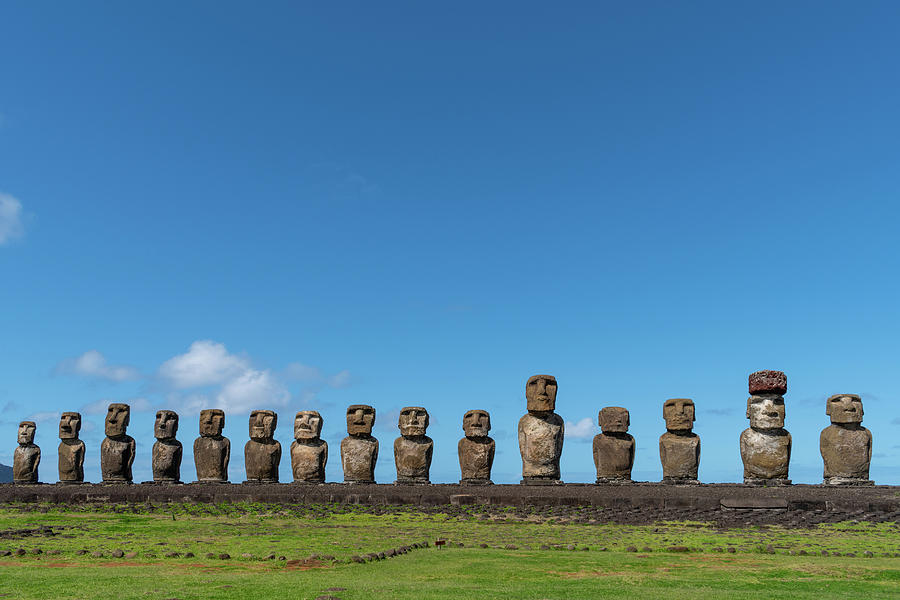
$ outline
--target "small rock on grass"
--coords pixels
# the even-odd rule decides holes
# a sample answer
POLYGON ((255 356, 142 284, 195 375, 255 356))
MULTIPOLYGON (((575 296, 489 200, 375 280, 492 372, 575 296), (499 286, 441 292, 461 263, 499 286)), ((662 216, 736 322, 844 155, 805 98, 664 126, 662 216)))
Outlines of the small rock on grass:
POLYGON ((634 546, 629 546, 625 549, 626 551, 627 552, 636 552, 639 550, 634 546))
POLYGON ((227 553, 220 553, 218 556, 219 559, 223 560, 227 560, 231 558, 229 554, 227 553))
POLYGON ((241 556, 242 558, 247 559, 252 559, 253 557, 254 556, 250 553, 242 553, 241 556))
POLYGON ((103 557, 103 553, 98 551, 96 551, 91 553, 91 557, 96 558, 101 558, 103 557))
POLYGON ((4 550, 0 551, 0 556, 6 557, 4 556, 9 556, 13 553, 11 551, 7 550, 4 550))
POLYGON ((504 548, 508 550, 517 550, 518 548, 516 545, 512 544, 507 544, 504 548))
POLYGON ((88 551, 83 549, 77 550, 75 554, 79 556, 84 556, 82 555, 88 554, 88 551))
POLYGON ((195 554, 192 552, 186 552, 184 555, 185 558, 191 558, 195 557, 195 554))
POLYGON ((316 597, 316 600, 340 600, 340 598, 332 595, 324 595, 316 597))
POLYGON ((488 544, 482 543, 478 545, 480 546, 479 547, 484 549, 489 547, 488 544))
POLYGON ((736 548, 732 547, 728 547, 727 550, 728 553, 732 553, 732 554, 736 553, 736 548))
POLYGON ((668 551, 672 552, 676 552, 683 553, 690 552, 689 548, 685 546, 669 546, 668 551))
POLYGON ((43 552, 41 548, 34 548, 33 550, 32 548, 31 554, 38 555, 42 554, 43 552))
POLYGON ((209 552, 210 553, 206 553, 205 557, 208 559, 213 559, 217 557, 217 556, 215 553, 209 552))
POLYGON ((120 549, 119 549, 112 551, 112 557, 116 558, 120 558, 124 557, 124 551, 120 549))
POLYGON ((124 555, 124 558, 127 558, 132 559, 137 557, 137 552, 131 551, 133 552, 129 552, 124 555))

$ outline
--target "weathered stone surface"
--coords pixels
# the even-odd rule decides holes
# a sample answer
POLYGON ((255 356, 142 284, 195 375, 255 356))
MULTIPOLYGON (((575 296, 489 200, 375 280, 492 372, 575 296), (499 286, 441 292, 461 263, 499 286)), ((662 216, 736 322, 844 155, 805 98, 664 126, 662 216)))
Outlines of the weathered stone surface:
POLYGON ((698 476, 700 449, 700 437, 692 431, 695 415, 695 408, 692 399, 682 398, 665 400, 663 408, 663 416, 665 420, 667 432, 662 435, 659 440, 659 449, 664 481, 669 481, 679 483, 696 483, 698 476))
POLYGON ((826 414, 831 418, 831 424, 820 433, 820 451, 824 464, 824 483, 834 485, 873 485, 869 478, 869 470, 872 453, 872 433, 861 425, 864 412, 861 398, 854 394, 838 394, 826 399, 826 414))
POLYGON ((33 443, 36 429, 36 424, 32 421, 23 421, 19 424, 17 437, 18 445, 14 452, 13 461, 13 483, 38 483, 38 468, 41 456, 40 448, 33 443))
POLYGON ((130 405, 120 403, 109 404, 105 424, 106 437, 101 445, 101 468, 103 483, 132 483, 132 465, 135 457, 136 445, 134 439, 127 435, 126 431, 130 420, 130 405))
POLYGON ((558 386, 556 379, 549 375, 534 375, 526 382, 526 397, 528 413, 521 418, 518 424, 518 441, 523 464, 523 483, 558 482, 560 478, 560 460, 564 437, 564 423, 562 418, 554 412, 558 386))
POLYGON ((491 426, 489 412, 482 410, 471 410, 465 413, 463 420, 463 428, 465 435, 458 443, 458 455, 461 472, 461 479, 460 483, 474 485, 491 484, 491 472, 495 451, 495 441, 488 436, 491 426))
POLYGON ((157 440, 152 449, 152 463, 153 481, 158 482, 173 483, 180 482, 180 468, 183 451, 182 444, 176 438, 179 420, 178 414, 170 410, 159 410, 156 415, 154 434, 157 440))
POLYGON ((746 416, 750 421, 750 427, 740 435, 740 445, 741 455, 744 466, 744 482, 748 484, 787 484, 792 441, 790 433, 784 429, 785 413, 784 399, 781 394, 786 390, 786 377, 781 371, 761 371, 750 375, 750 389, 757 391, 748 398, 746 416))
POLYGON ((630 481, 635 451, 635 442, 633 437, 627 433, 630 423, 630 416, 626 408, 619 407, 604 407, 598 413, 598 421, 602 432, 593 438, 593 455, 597 473, 597 483, 621 481, 630 481))
POLYGON ((218 482, 223 483, 229 481, 227 472, 230 459, 230 440, 221 435, 225 424, 225 414, 223 410, 217 409, 205 409, 200 412, 199 429, 200 437, 195 439, 193 447, 198 482, 218 482))
POLYGON ((255 410, 250 413, 249 424, 249 434, 251 439, 245 444, 245 469, 248 482, 278 482, 279 478, 278 470, 282 451, 280 443, 274 439, 274 432, 277 425, 277 416, 275 412, 270 410, 255 410))
POLYGON ((347 408, 346 416, 348 436, 341 441, 341 457, 345 483, 374 483, 374 471, 377 460, 379 447, 378 441, 371 434, 376 415, 375 409, 368 405, 352 405, 347 408))
POLYGON ((397 483, 406 484, 425 484, 430 483, 429 476, 433 450, 433 440, 426 435, 426 431, 429 424, 429 416, 425 408, 419 407, 404 407, 399 414, 398 425, 402 435, 394 441, 394 454, 397 473, 397 483))
POLYGON ((323 422, 322 418, 317 411, 301 411, 296 413, 294 425, 294 434, 295 440, 291 445, 291 459, 294 482, 325 482, 325 470, 328 454, 328 447, 326 442, 320 438, 323 422))
POLYGON ((76 412, 65 412, 60 415, 59 432, 60 443, 58 447, 58 464, 59 482, 64 483, 81 483, 85 480, 83 466, 85 455, 85 444, 79 437, 82 420, 80 413, 76 412))
POLYGON ((784 395, 787 390, 786 376, 784 372, 772 370, 764 370, 755 372, 749 375, 749 392, 751 395, 762 394, 771 394, 784 395))

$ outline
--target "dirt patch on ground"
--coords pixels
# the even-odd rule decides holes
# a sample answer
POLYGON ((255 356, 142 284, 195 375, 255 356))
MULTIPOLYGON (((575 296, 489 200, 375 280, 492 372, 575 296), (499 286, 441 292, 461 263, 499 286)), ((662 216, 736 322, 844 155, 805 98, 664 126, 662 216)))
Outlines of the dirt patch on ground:
POLYGON ((285 563, 285 570, 298 570, 302 571, 321 568, 328 568, 332 566, 315 559, 304 559, 302 560, 290 560, 285 563))

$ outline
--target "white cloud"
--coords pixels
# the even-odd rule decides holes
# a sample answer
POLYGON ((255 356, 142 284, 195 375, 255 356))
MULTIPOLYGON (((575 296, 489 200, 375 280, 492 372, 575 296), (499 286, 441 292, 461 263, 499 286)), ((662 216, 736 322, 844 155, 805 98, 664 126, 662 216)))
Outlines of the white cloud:
POLYGON ((31 415, 23 420, 29 421, 33 421, 37 424, 49 422, 53 422, 58 420, 61 412, 55 411, 44 411, 42 412, 37 412, 31 415))
POLYGON ((191 344, 188 352, 174 357, 163 363, 159 369, 160 376, 167 380, 175 387, 181 389, 226 383, 245 374, 249 371, 249 364, 246 359, 229 353, 224 345, 210 340, 198 340, 191 344))
POLYGON ((284 371, 284 376, 291 380, 306 382, 314 382, 322 379, 322 371, 317 367, 306 365, 298 362, 294 362, 287 365, 284 371))
POLYGON ((592 438, 597 432, 597 427, 594 422, 590 417, 585 417, 575 423, 566 420, 565 427, 565 438, 582 439, 592 438))
POLYGON ((143 412, 152 411, 153 407, 152 403, 146 398, 138 397, 123 401, 119 400, 104 398, 100 399, 82 406, 79 412, 88 415, 106 414, 109 404, 116 403, 124 403, 129 405, 132 413, 137 412, 143 412))
POLYGON ((76 375, 98 378, 116 382, 140 379, 140 374, 134 367, 123 365, 109 365, 103 355, 98 350, 90 350, 79 356, 63 360, 54 369, 54 373, 76 375))
POLYGON ((226 410, 240 413, 255 409, 262 409, 285 406, 290 399, 290 394, 283 384, 276 380, 268 370, 262 371, 250 369, 238 377, 226 383, 216 397, 216 407, 226 410))
POLYGON ((332 376, 328 378, 328 383, 331 387, 336 388, 344 388, 348 387, 351 383, 351 376, 350 371, 345 369, 332 376))
POLYGON ((24 228, 22 224, 22 206, 20 201, 11 195, 0 193, 0 245, 5 244, 24 235, 24 228))

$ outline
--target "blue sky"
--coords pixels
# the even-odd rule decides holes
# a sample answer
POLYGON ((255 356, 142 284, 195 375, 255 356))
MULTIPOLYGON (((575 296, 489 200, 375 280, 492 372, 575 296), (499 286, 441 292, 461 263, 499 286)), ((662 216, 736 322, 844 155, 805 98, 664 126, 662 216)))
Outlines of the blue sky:
MULTIPOLYGON (((41 480, 56 481, 57 413, 74 409, 85 413, 86 478, 97 481, 105 404, 126 401, 134 407, 129 432, 138 442, 135 480, 149 480, 154 410, 167 407, 181 413, 180 440, 191 447, 200 407, 223 406, 233 451, 230 479, 241 482, 249 409, 272 408, 281 416, 276 436, 287 450, 297 409, 319 409, 331 451, 328 480, 341 480, 339 453, 346 405, 365 402, 377 408, 378 481, 394 481, 392 446, 400 407, 420 404, 432 413, 433 482, 459 480, 456 446, 465 410, 489 409, 497 446, 494 481, 518 482, 522 470, 515 435, 529 375, 548 372, 559 379, 558 411, 568 426, 561 468, 566 481, 594 481, 590 443, 601 406, 627 406, 637 444, 634 479, 659 480, 658 442, 665 398, 692 397, 697 405, 696 432, 702 437, 701 480, 740 481, 739 433, 744 429, 748 373, 775 368, 788 373, 787 424, 794 441, 791 475, 794 482, 821 482, 818 434, 825 425, 824 399, 833 393, 861 393, 875 442, 872 475, 879 483, 900 483, 898 192, 900 188, 900 55, 895 37, 900 5, 891 2, 681 3, 342 3, 329 6, 214 2, 134 4, 10 2, 0 11, 0 381, 0 462, 11 464, 17 421, 33 416, 43 455, 41 480)), ((188 451, 182 478, 195 478, 188 451)), ((281 479, 291 479, 286 451, 281 479)))

